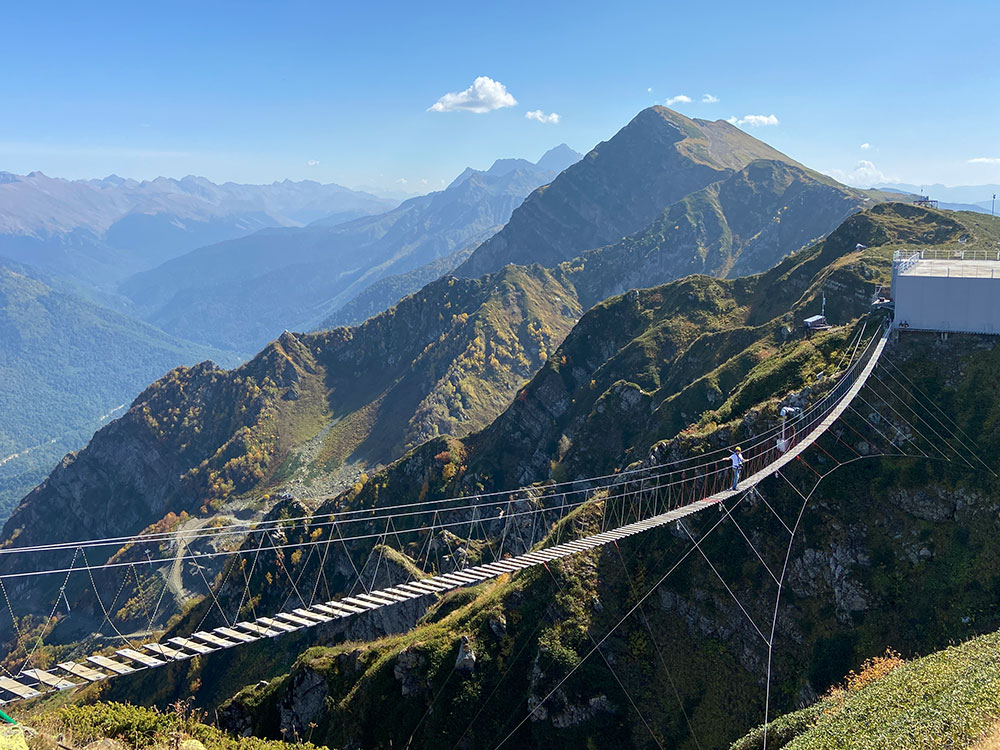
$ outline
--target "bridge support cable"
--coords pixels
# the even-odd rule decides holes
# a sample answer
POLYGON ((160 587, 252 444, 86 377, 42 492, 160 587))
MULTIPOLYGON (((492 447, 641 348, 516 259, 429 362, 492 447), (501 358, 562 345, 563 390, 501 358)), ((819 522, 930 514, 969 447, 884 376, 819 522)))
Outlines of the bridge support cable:
POLYGON ((333 540, 332 529, 328 534, 328 538, 323 547, 323 551, 318 563, 318 569, 315 582, 310 596, 309 607, 313 606, 317 601, 317 597, 321 582, 325 585, 328 599, 333 597, 326 574, 326 567, 330 550, 333 540))
MULTIPOLYGON (((873 430, 891 446, 895 445, 894 440, 883 432, 877 425, 873 423, 869 416, 864 415, 852 404, 849 408, 867 427, 873 430)), ((859 397, 862 402, 879 418, 880 422, 887 422, 878 410, 864 399, 859 397)), ((936 449, 942 460, 951 460, 945 453, 931 443, 931 447, 936 449)), ((901 435, 901 430, 893 424, 893 428, 901 435)), ((925 451, 922 451, 925 457, 929 458, 925 451)), ((923 438, 919 431, 913 430, 919 435, 923 438)))
MULTIPOLYGON (((223 623, 227 626, 232 625, 215 592, 215 588, 209 582, 200 563, 196 561, 195 565, 200 577, 204 584, 208 595, 211 599, 215 609, 218 611, 223 620, 223 623)), ((213 608, 208 608, 202 620, 197 629, 200 630, 204 622, 209 616, 213 608)))
MULTIPOLYGON (((787 576, 793 546, 806 509, 816 490, 828 476, 845 466, 867 459, 877 458, 881 459, 893 457, 898 458, 924 458, 930 460, 935 460, 928 456, 912 456, 902 452, 890 453, 883 452, 875 455, 862 455, 840 462, 828 471, 819 476, 806 494, 801 490, 781 471, 776 472, 801 500, 800 508, 790 534, 778 583, 778 590, 776 594, 769 638, 767 639, 768 649, 765 686, 765 706, 762 744, 763 750, 767 750, 770 718, 770 705, 774 644, 777 633, 777 626, 784 580, 787 576)), ((874 429, 873 425, 849 405, 853 411, 874 429)), ((892 441, 887 439, 890 448, 899 448, 892 441)), ((946 457, 942 460, 950 462, 952 458, 946 457)))
MULTIPOLYGON (((590 658, 600 645, 604 643, 659 587, 694 551, 696 547, 692 546, 683 553, 679 557, 649 589, 626 612, 595 644, 557 683, 538 704, 535 708, 529 710, 528 715, 522 718, 512 731, 503 737, 498 744, 494 746, 494 750, 498 750, 505 745, 530 718, 539 707, 543 706, 570 677, 590 658)), ((725 511, 722 517, 718 518, 701 537, 702 542, 722 524, 726 517, 736 509, 746 496, 742 495, 732 508, 725 511)))
MULTIPOLYGON (((890 358, 886 357, 885 362, 890 368, 907 381, 907 385, 902 384, 890 371, 884 371, 904 390, 914 390, 920 395, 922 402, 931 406, 951 424, 954 429, 952 433, 975 458, 989 471, 995 476, 998 476, 997 472, 982 459, 969 444, 976 445, 976 440, 967 434, 947 412, 943 410, 940 406, 915 384, 890 358), (963 436, 968 442, 963 441, 959 435, 963 436)), ((942 427, 947 428, 944 422, 932 413, 934 417, 942 427)))
MULTIPOLYGON (((909 411, 929 429, 971 468, 975 469, 962 452, 958 450, 950 443, 946 437, 942 436, 934 426, 910 404, 904 400, 904 404, 909 411)), ((952 429, 935 418, 939 425, 949 437, 961 446, 978 461, 989 470, 992 471, 978 456, 974 451, 970 449, 952 429)), ((885 388, 891 392, 891 390, 881 379, 875 379, 885 388)), ((886 372, 891 378, 891 373, 886 372)), ((885 403, 889 404, 883 399, 885 403)))
POLYGON ((266 537, 261 535, 259 543, 254 553, 253 559, 248 574, 245 564, 245 558, 240 558, 240 567, 245 579, 245 586, 237 605, 235 615, 235 619, 239 618, 245 601, 250 604, 251 612, 253 619, 256 619, 256 607, 254 602, 254 598, 250 595, 251 581, 256 568, 264 541, 266 537))
POLYGON ((412 731, 403 750, 409 750, 415 737, 420 727, 426 719, 431 713, 433 709, 448 683, 457 670, 457 660, 440 687, 435 693, 420 719, 412 731))
MULTIPOLYGON (((120 546, 124 544, 149 544, 182 538, 189 542, 226 535, 251 536, 255 534, 267 534, 295 521, 309 522, 312 527, 350 523, 365 523, 388 516, 384 515, 371 515, 387 510, 393 511, 387 515, 397 518, 407 515, 418 516, 427 511, 397 512, 401 509, 432 505, 472 498, 463 497, 398 505, 366 510, 342 511, 335 513, 274 520, 252 525, 242 522, 234 524, 213 525, 194 532, 161 532, 139 536, 121 537, 90 540, 78 544, 80 549, 98 546, 120 546), (324 518, 329 520, 325 522, 317 522, 324 518)), ((634 481, 628 478, 634 474, 643 478, 660 479, 664 477, 688 479, 690 469, 676 469, 649 476, 650 469, 637 469, 595 478, 589 481, 612 479, 610 483, 594 485, 590 490, 608 489, 634 481)), ((57 543, 24 547, 17 547, 0 550, 0 556, 33 552, 48 552, 60 549, 75 549, 76 542, 57 543)), ((656 471, 687 462, 703 459, 707 456, 725 452, 724 448, 705 454, 655 466, 656 471)), ((767 435, 780 429, 776 427, 760 436, 753 438, 759 444, 769 442, 767 435)), ((583 491, 571 490, 547 495, 551 497, 562 497, 565 505, 565 496, 583 491)), ((483 507, 482 503, 477 503, 444 510, 459 510, 483 507)), ((714 462, 691 467, 695 475, 700 476, 699 469, 714 462)), ((541 489, 547 492, 570 483, 561 485, 547 485, 541 489)), ((717 482, 719 473, 726 470, 719 469, 710 473, 717 482)), ((513 492, 535 492, 537 488, 523 488, 513 492)), ((492 505, 502 505, 505 501, 486 503, 492 505)), ((821 403, 809 408, 813 410, 820 407, 821 403)), ((500 493, 487 493, 492 497, 500 493)), ((830 400, 828 395, 822 401, 830 400)))
MULTIPOLYGON (((872 389, 871 390, 872 397, 879 400, 886 409, 896 415, 900 422, 906 426, 924 442, 932 448, 945 460, 951 460, 950 456, 934 441, 929 439, 917 426, 872 389)), ((907 442, 907 438, 899 426, 884 416, 881 409, 859 395, 860 400, 879 418, 880 422, 890 424, 902 442, 907 442)), ((947 441, 942 441, 957 456, 961 457, 947 441)), ((869 418, 868 423, 873 429, 877 429, 869 418)), ((887 440, 892 440, 879 431, 887 440)), ((921 451, 928 457, 926 451, 921 451)))
MULTIPOLYGON (((87 559, 85 551, 81 549, 81 554, 92 586, 94 590, 95 596, 103 614, 104 618, 97 632, 99 634, 105 622, 109 624, 114 631, 116 635, 130 647, 135 646, 127 637, 119 631, 101 597, 93 574, 93 569, 90 565, 87 559)), ((119 597, 128 579, 128 572, 127 569, 121 585, 111 605, 112 608, 119 597)))
MULTIPOLYGON (((672 675, 645 611, 644 607, 640 605, 638 612, 650 638, 679 707, 692 738, 697 748, 701 750, 701 745, 672 675)), ((638 591, 617 541, 613 545, 618 558, 622 565, 622 569, 629 586, 630 593, 633 599, 638 599, 638 591)))
MULTIPOLYGON (((476 501, 476 506, 482 506, 481 499, 514 493, 532 491, 531 486, 517 490, 506 490, 403 504, 372 509, 343 510, 328 514, 316 514, 271 520, 251 525, 245 522, 216 525, 193 534, 187 531, 156 532, 139 536, 134 535, 77 541, 70 541, 22 547, 12 547, 0 550, 0 557, 31 552, 50 552, 55 550, 97 547, 120 547, 127 544, 146 544, 171 541, 183 536, 192 540, 229 534, 244 535, 262 534, 296 521, 308 522, 315 526, 320 519, 331 519, 330 524, 346 523, 356 519, 364 521, 374 512, 390 510, 398 517, 398 511, 419 507, 424 508, 462 501, 476 501)), ((582 491, 600 490, 628 480, 630 475, 647 476, 649 469, 639 468, 599 476, 546 485, 544 489, 552 491, 584 483, 588 486, 582 490, 567 490, 566 494, 582 491)), ((714 455, 723 461, 731 446, 714 449, 707 453, 658 464, 657 469, 675 468, 667 474, 673 476, 685 473, 687 468, 714 455)), ((752 438, 765 444, 781 430, 779 425, 752 438)), ((821 407, 822 403, 811 406, 810 410, 821 407)), ((828 394, 821 401, 830 400, 828 394)), ((414 511, 419 514, 427 511, 414 511)))
POLYGON ((682 530, 686 533, 691 542, 701 555, 709 567, 725 588, 728 593, 758 634, 763 642, 767 645, 767 639, 763 632, 758 626, 752 617, 704 551, 701 547, 700 543, 696 540, 684 524, 682 520, 677 523, 682 530))
MULTIPOLYGON (((19 672, 23 672, 30 664, 32 658, 37 650, 41 645, 50 626, 52 624, 61 601, 65 599, 65 591, 73 570, 66 573, 66 575, 60 587, 48 616, 43 624, 35 643, 30 652, 26 651, 26 655, 19 672)), ((69 567, 73 568, 79 554, 79 549, 74 554, 69 567)), ((4 589, 4 596, 9 605, 9 600, 4 589)), ((13 619, 13 610, 10 611, 13 619)))
MULTIPOLYGON (((905 407, 919 420, 942 442, 958 457, 970 468, 975 469, 971 462, 944 437, 924 418, 910 405, 904 403, 905 407)), ((915 432, 917 429, 911 421, 903 417, 899 410, 894 407, 882 396, 875 391, 873 386, 870 386, 870 390, 874 398, 878 398, 887 408, 906 422, 915 432)), ((879 382, 877 377, 874 379, 879 382)))
MULTIPOLYGON (((841 422, 849 429, 864 443, 868 445, 873 445, 871 436, 862 435, 846 418, 848 412, 852 413, 864 424, 877 432, 890 446, 894 446, 895 443, 870 422, 871 421, 851 404, 842 416, 841 422)), ((921 447, 914 438, 910 437, 902 441, 912 446, 923 458, 932 458, 921 447)), ((861 457, 860 452, 857 456, 861 457)))
MULTIPOLYGON (((765 570, 774 582, 778 584, 778 579, 771 570, 769 566, 753 543, 736 520, 734 516, 729 516, 732 522, 762 565, 765 570)), ((759 491, 755 488, 749 492, 759 495, 759 491)))
POLYGON ((293 592, 301 604, 305 606, 305 601, 300 592, 296 584, 296 581, 293 579, 284 562, 283 557, 279 550, 275 555, 275 560, 276 566, 282 570, 292 587, 292 593, 289 594, 289 599, 293 592))
MULTIPOLYGON (((602 648, 594 638, 588 626, 586 630, 587 636, 628 701, 649 733, 654 742, 661 750, 665 750, 664 745, 658 737, 623 682, 602 648)), ((565 588, 546 563, 542 565, 550 576, 561 594, 565 594, 565 588)))
MULTIPOLYGON (((486 698, 480 703, 480 707, 454 745, 452 750, 459 750, 463 747, 462 742, 476 723, 491 700, 519 660, 521 656, 534 641, 535 637, 545 623, 544 619, 539 618, 534 627, 515 654, 508 661, 507 666, 486 698)), ((508 725, 513 717, 513 712, 501 727, 501 731, 508 725)))

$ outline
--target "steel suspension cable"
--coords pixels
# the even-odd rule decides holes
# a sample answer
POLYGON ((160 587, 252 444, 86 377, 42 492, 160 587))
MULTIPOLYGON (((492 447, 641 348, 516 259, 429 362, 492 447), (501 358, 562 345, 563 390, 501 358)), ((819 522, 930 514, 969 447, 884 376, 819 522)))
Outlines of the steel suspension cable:
MULTIPOLYGON (((638 608, 694 551, 693 545, 679 557, 663 575, 616 623, 597 643, 598 646, 608 639, 638 608)), ((595 646, 569 670, 537 705, 542 706, 592 655, 597 647, 595 646)), ((537 707, 529 711, 528 715, 521 720, 518 725, 495 746, 494 750, 497 750, 505 744, 536 711, 537 707)), ((724 517, 718 519, 701 538, 702 541, 722 524, 724 517)), ((725 511, 725 515, 731 514, 742 501, 745 494, 733 506, 725 511)))

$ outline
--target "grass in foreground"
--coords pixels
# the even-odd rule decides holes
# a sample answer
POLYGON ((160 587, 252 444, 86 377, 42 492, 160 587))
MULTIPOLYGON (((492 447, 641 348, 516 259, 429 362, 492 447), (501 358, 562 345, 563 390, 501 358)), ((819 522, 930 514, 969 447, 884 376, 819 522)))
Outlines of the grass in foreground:
MULTIPOLYGON (((1000 721, 1000 633, 993 633, 909 662, 903 662, 893 654, 868 662, 860 674, 849 675, 846 683, 812 706, 776 719, 768 728, 768 747, 772 750, 823 750, 849 747, 858 750, 886 750, 890 748, 919 748, 926 750, 965 748, 982 750, 999 746, 990 742, 991 734, 1000 737, 997 726, 1000 721)), ((763 747, 763 727, 758 727, 732 746, 732 750, 753 750, 763 747)))
POLYGON ((101 746, 137 750, 288 750, 295 747, 311 750, 315 747, 304 738, 288 738, 290 742, 263 740, 251 737, 234 737, 204 723, 204 714, 190 710, 185 703, 177 703, 168 712, 121 703, 106 702, 88 705, 68 705, 25 720, 30 729, 26 737, 29 750, 55 750, 59 748, 83 748, 95 742, 111 740, 115 743, 101 746))

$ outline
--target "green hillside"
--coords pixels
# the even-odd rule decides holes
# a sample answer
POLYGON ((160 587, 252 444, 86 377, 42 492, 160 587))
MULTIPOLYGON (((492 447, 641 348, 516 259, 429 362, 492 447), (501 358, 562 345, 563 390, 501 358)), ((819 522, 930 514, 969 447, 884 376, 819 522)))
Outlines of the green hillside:
MULTIPOLYGON (((215 515, 253 517, 268 512, 279 489, 290 489, 300 496, 332 494, 355 483, 368 466, 386 463, 438 434, 463 434, 488 424, 559 344, 581 312, 557 276, 543 269, 511 267, 481 280, 442 279, 358 328, 283 336, 243 366, 227 372, 209 363, 175 369, 149 386, 122 416, 98 432, 85 449, 66 458, 18 507, 4 526, 4 538, 22 545, 60 538, 116 536, 140 531, 155 523, 173 524, 185 512, 192 527, 215 515)), ((176 590, 177 601, 160 609, 165 620, 183 604, 183 591, 176 590)), ((30 590, 25 600, 43 600, 48 592, 30 590)))
POLYGON ((17 264, 0 262, 0 414, 0 516, 6 517, 17 501, 45 476, 65 453, 83 446, 100 424, 122 413, 139 391, 149 382, 175 366, 212 358, 226 365, 235 362, 233 355, 182 341, 159 330, 50 286, 40 274, 17 264))
MULTIPOLYGON (((592 646, 687 547, 671 530, 659 530, 603 550, 519 574, 513 579, 446 596, 413 632, 376 641, 308 649, 287 675, 244 690, 221 712, 225 726, 273 737, 303 721, 317 724, 317 737, 332 745, 392 745, 493 747, 591 650, 592 646), (472 673, 453 670, 463 640, 477 655, 472 673), (325 702, 303 697, 302 685, 318 685, 325 702), (390 700, 397 722, 380 722, 390 700)), ((995 551, 997 483, 984 472, 912 459, 874 459, 822 483, 803 522, 779 627, 772 683, 772 711, 782 712, 825 692, 889 645, 909 657, 1000 626, 995 587, 1000 571, 995 551), (831 575, 831 558, 842 570, 831 575)), ((762 718, 764 649, 715 573, 694 556, 606 643, 605 654, 628 689, 627 696, 598 655, 588 660, 512 738, 513 746, 725 747, 762 718)), ((882 681, 778 722, 784 734, 805 732, 791 747, 965 747, 995 723, 996 635, 904 668, 882 681)), ((995 379, 998 351, 971 336, 942 347, 930 336, 913 335, 893 353, 904 373, 928 387, 965 430, 975 432, 987 457, 1000 445, 1000 402, 993 398, 984 414, 981 395, 995 379)), ((702 544, 706 554, 755 620, 769 623, 773 589, 732 524, 702 544)), ((785 545, 771 511, 760 502, 740 510, 737 523, 767 561, 780 561, 785 545)), ((795 514, 799 501, 778 479, 761 488, 779 514, 795 514)), ((578 533, 597 529, 602 511, 600 503, 570 520, 578 533)), ((714 516, 689 522, 697 535, 716 522, 714 516)), ((854 418, 850 429, 875 435, 862 419, 854 418)), ((808 484, 807 468, 790 478, 808 484)))

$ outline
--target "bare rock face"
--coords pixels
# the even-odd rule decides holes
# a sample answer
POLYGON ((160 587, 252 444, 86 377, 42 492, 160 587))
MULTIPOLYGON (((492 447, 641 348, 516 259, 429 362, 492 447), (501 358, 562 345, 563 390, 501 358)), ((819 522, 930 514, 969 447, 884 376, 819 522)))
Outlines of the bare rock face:
POLYGON ((501 613, 490 617, 488 623, 491 631, 498 640, 503 638, 507 632, 507 621, 505 616, 501 613))
POLYGON ((857 549, 845 544, 834 544, 830 550, 806 549, 801 556, 791 562, 788 577, 789 587, 799 596, 820 596, 826 591, 830 591, 834 599, 837 619, 844 624, 850 624, 852 613, 866 611, 870 605, 870 595, 861 585, 851 577, 851 568, 857 565, 869 563, 867 557, 857 549))
POLYGON ((427 661, 425 656, 413 647, 409 647, 399 653, 393 672, 394 676, 401 686, 402 696, 421 695, 429 691, 429 686, 425 673, 427 661))
POLYGON ((321 717, 328 694, 328 684, 325 677, 312 669, 305 669, 293 673, 290 687, 284 694, 278 708, 281 729, 289 736, 303 735, 309 724, 316 721, 321 717))
POLYGON ((230 733, 240 737, 248 737, 252 735, 254 723, 254 715, 251 709, 240 699, 240 694, 231 699, 217 709, 216 714, 219 727, 230 733))
POLYGON ((948 492, 936 487, 927 487, 917 490, 900 491, 889 493, 888 498, 890 502, 905 512, 922 520, 938 523, 942 523, 954 518, 955 513, 961 503, 961 498, 955 493, 948 492))
POLYGON ((461 673, 470 674, 475 671, 476 661, 476 655, 472 647, 471 642, 468 636, 463 635, 460 642, 459 652, 456 659, 455 670, 461 673))

